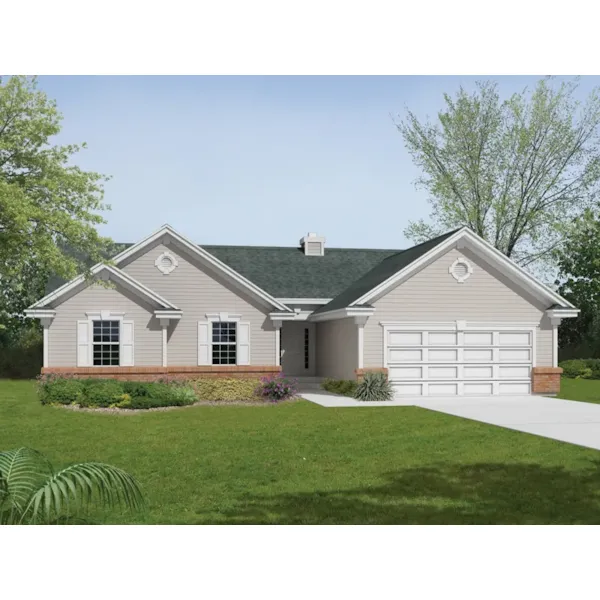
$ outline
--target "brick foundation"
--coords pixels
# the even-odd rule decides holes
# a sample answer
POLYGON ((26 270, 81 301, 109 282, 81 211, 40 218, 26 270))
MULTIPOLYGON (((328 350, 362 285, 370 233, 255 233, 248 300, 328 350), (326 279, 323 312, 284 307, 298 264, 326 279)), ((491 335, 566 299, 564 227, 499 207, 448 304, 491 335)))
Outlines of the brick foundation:
POLYGON ((354 370, 357 381, 361 381, 364 377, 365 373, 374 372, 384 373, 387 378, 388 372, 388 368, 360 368, 354 370))
POLYGON ((224 366, 202 366, 136 367, 48 367, 42 368, 42 374, 53 374, 79 378, 91 378, 112 379, 134 381, 154 381, 162 379, 175 379, 179 380, 205 378, 226 378, 255 379, 263 377, 276 375, 281 372, 281 366, 224 366))
POLYGON ((563 369, 559 367, 534 367, 532 370, 532 392, 535 394, 550 394, 554 395, 560 392, 560 380, 563 369))

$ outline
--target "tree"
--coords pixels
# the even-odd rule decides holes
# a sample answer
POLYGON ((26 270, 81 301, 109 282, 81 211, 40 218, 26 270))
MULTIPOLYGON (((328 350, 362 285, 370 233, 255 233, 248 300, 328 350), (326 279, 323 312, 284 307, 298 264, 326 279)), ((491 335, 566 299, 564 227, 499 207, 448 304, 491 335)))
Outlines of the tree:
POLYGON ((412 222, 404 233, 418 243, 450 229, 466 226, 523 266, 549 259, 552 252, 560 243, 573 221, 597 197, 600 178, 600 148, 599 144, 600 96, 597 89, 592 92, 584 104, 574 99, 577 81, 554 87, 550 78, 539 81, 532 93, 525 91, 501 102, 495 82, 479 82, 474 93, 470 94, 461 87, 455 98, 445 95, 445 109, 438 113, 438 123, 420 122, 413 112, 407 111, 406 120, 396 124, 415 163, 423 170, 423 176, 416 182, 429 192, 432 223, 412 222))
POLYGON ((61 522, 73 517, 77 510, 95 500, 106 506, 111 507, 121 504, 132 510, 141 510, 145 504, 138 484, 134 478, 123 470, 107 464, 90 462, 75 464, 55 472, 47 459, 37 451, 27 448, 20 448, 13 450, 0 452, 0 524, 47 523, 61 522))
POLYGON ((559 270, 556 283, 560 294, 582 311, 576 319, 565 319, 559 329, 559 344, 561 349, 568 348, 575 352, 580 351, 588 357, 600 357, 600 221, 594 211, 588 210, 577 220, 576 225, 560 249, 555 252, 559 270))
POLYGON ((107 178, 95 172, 86 172, 73 164, 74 157, 86 144, 56 145, 51 138, 60 132, 62 117, 53 101, 37 88, 36 78, 12 77, 5 82, 0 78, 0 324, 20 327, 23 309, 43 294, 50 273, 68 280, 90 265, 102 260, 108 240, 98 235, 96 226, 105 222, 100 212, 109 208, 103 201, 103 185, 107 178))

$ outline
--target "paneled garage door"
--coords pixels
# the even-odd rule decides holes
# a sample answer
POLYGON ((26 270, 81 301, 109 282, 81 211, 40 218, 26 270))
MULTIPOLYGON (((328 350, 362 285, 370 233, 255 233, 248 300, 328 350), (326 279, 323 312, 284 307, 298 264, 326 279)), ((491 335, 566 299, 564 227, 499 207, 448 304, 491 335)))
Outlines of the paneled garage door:
POLYGON ((531 369, 534 361, 535 329, 505 328, 500 329, 484 328, 446 329, 433 326, 427 329, 396 328, 386 326, 384 345, 389 376, 398 396, 510 395, 527 394, 531 392, 531 369))

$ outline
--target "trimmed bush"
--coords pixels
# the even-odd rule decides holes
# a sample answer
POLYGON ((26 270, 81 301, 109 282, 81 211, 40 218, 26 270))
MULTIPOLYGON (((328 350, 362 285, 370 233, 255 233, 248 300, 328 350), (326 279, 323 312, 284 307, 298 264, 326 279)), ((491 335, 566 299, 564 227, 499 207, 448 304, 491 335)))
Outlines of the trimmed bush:
POLYGON ((278 376, 268 377, 262 378, 256 392, 261 398, 274 402, 289 399, 297 395, 297 384, 296 380, 288 378, 283 375, 278 376))
POLYGON ((39 389, 40 399, 43 404, 59 403, 64 404, 77 404, 83 407, 96 408, 114 407, 128 409, 144 409, 171 406, 183 406, 193 404, 197 399, 194 389, 190 385, 177 382, 168 383, 140 382, 122 382, 111 379, 102 380, 92 379, 77 379, 70 377, 60 377, 52 375, 40 378, 39 389))
POLYGON ((39 379, 38 393, 42 404, 52 404, 56 403, 65 405, 81 403, 85 396, 85 387, 82 381, 68 378, 51 376, 52 377, 43 377, 39 379))
POLYGON ((192 384, 199 400, 212 401, 255 401, 259 399, 257 395, 257 389, 261 383, 259 379, 223 378, 202 378, 195 380, 192 384))
POLYGON ((567 378, 580 379, 600 379, 600 359, 574 359, 560 362, 559 367, 563 368, 563 376, 567 378))
POLYGON ((386 374, 378 372, 369 372, 364 375, 363 380, 358 383, 354 397, 359 400, 364 401, 387 401, 393 399, 394 393, 392 385, 388 380, 386 374))
POLYGON ((131 397, 140 397, 151 396, 156 392, 155 388, 156 384, 152 382, 145 382, 125 381, 122 382, 123 388, 123 392, 131 397))
POLYGON ((354 397, 355 391, 356 391, 357 383, 355 380, 344 380, 326 379, 322 384, 322 388, 329 392, 350 397, 354 397))
POLYGON ((101 380, 87 379, 85 386, 85 393, 80 405, 87 407, 108 407, 120 400, 124 392, 122 383, 116 380, 109 379, 105 380, 101 380))

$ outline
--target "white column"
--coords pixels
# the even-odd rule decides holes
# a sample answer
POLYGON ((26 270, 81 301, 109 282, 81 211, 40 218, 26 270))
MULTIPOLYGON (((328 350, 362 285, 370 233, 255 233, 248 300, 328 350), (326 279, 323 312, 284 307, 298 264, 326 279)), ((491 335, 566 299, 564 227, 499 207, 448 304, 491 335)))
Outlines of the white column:
POLYGON ((49 367, 49 327, 52 321, 52 318, 41 318, 40 321, 43 327, 43 367, 49 367))
POLYGON ((357 351, 358 357, 357 364, 359 369, 364 368, 364 327, 367 321, 368 317, 355 317, 354 320, 358 328, 357 343, 357 351))
POLYGON ((552 351, 552 366, 557 368, 558 364, 558 327, 561 322, 561 318, 551 318, 552 330, 552 337, 553 341, 552 346, 553 350, 552 351))
POLYGON ((275 365, 280 367, 280 347, 282 320, 273 320, 273 325, 275 329, 275 365))
POLYGON ((168 365, 167 352, 167 339, 169 319, 161 318, 160 322, 162 329, 162 366, 165 367, 168 365))

